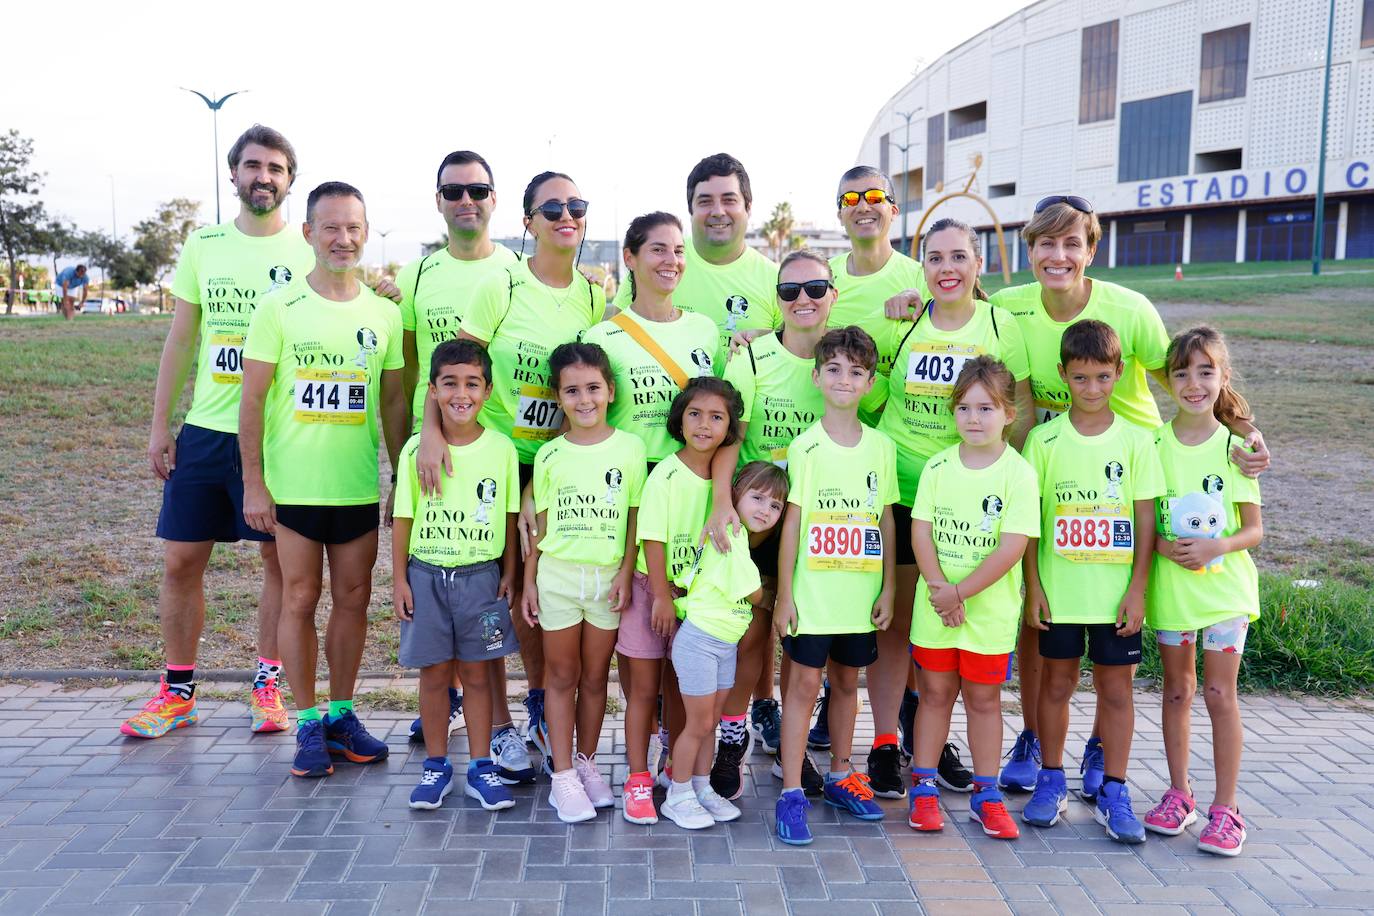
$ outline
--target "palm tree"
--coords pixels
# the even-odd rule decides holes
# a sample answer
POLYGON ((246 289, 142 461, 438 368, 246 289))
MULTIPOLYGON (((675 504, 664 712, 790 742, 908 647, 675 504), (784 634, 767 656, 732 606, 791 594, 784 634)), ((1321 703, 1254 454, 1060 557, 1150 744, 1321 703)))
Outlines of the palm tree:
POLYGON ((783 201, 776 204, 768 221, 763 224, 762 232, 768 243, 774 261, 780 261, 785 253, 797 247, 800 240, 793 235, 794 219, 790 202, 783 201))

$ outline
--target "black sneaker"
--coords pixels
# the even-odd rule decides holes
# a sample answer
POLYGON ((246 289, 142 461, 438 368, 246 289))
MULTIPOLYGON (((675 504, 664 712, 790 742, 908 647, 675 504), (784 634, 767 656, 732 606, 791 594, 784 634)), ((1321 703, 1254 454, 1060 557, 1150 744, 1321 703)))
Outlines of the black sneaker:
MULTIPOLYGON (((816 768, 809 752, 804 751, 802 760, 801 783, 804 794, 812 796, 819 796, 823 794, 825 781, 816 768)), ((783 772, 780 759, 775 758, 771 771, 773 776, 779 780, 783 780, 783 772)))
POLYGON ((709 775, 710 787, 724 799, 733 800, 742 795, 742 790, 744 762, 750 748, 750 733, 746 730, 744 740, 738 743, 728 742, 722 739, 718 743, 714 762, 709 775))
POLYGON ((919 696, 911 693, 908 689, 904 694, 899 710, 899 728, 901 739, 901 754, 903 767, 910 766, 914 751, 914 724, 919 705, 919 696))
POLYGON ((814 723, 808 732, 807 745, 814 749, 826 750, 830 748, 831 742, 829 733, 828 712, 830 693, 829 686, 827 682, 822 693, 816 702, 814 723))
POLYGON ((973 774, 962 765, 956 746, 952 743, 946 743, 938 764, 937 781, 944 788, 958 792, 971 792, 973 788, 973 774))
POLYGON ((899 746, 890 742, 873 748, 868 755, 867 773, 871 789, 875 795, 885 798, 896 799, 906 798, 907 793, 905 783, 901 775, 899 746))

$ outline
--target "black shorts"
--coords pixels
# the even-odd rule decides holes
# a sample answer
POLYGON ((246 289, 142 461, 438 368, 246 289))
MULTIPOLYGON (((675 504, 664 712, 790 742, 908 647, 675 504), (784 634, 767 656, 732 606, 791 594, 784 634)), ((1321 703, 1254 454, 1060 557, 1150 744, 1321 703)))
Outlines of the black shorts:
POLYGON ((896 565, 915 565, 916 561, 912 544, 912 507, 895 502, 892 506, 894 520, 895 558, 896 565))
POLYGON ((774 526, 768 537, 758 545, 750 548, 750 555, 761 577, 777 579, 778 575, 778 566, 780 543, 780 536, 782 525, 778 524, 774 526))
POLYGON ((1038 631, 1039 653, 1043 658, 1058 660, 1079 659, 1084 655, 1085 647, 1089 658, 1094 664, 1118 666, 1140 664, 1142 657, 1142 636, 1140 632, 1130 637, 1124 637, 1117 634, 1115 624, 1083 624, 1050 622, 1048 631, 1038 631))
POLYGON ((232 542, 240 540, 273 541, 272 536, 249 527, 243 517, 243 489, 242 468, 237 435, 184 424, 177 437, 175 469, 164 483, 162 504, 155 535, 166 540, 182 542, 200 542, 209 541, 232 542))
POLYGON ((782 643, 784 650, 793 662, 813 668, 823 668, 828 659, 849 667, 859 668, 871 665, 878 657, 876 630, 864 633, 819 635, 811 634, 783 636, 782 643))
POLYGON ((310 540, 329 545, 348 543, 379 528, 379 503, 342 506, 282 505, 276 507, 277 523, 310 540))

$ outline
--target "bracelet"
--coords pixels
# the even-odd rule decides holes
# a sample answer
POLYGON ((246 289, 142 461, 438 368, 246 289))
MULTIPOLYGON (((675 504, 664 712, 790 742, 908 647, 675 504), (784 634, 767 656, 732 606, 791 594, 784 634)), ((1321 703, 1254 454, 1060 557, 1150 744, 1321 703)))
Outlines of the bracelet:
POLYGON ((397 484, 398 476, 396 472, 393 472, 390 479, 390 484, 397 484))
POLYGON ((963 603, 963 599, 960 595, 957 583, 953 586, 956 596, 960 603, 963 603))

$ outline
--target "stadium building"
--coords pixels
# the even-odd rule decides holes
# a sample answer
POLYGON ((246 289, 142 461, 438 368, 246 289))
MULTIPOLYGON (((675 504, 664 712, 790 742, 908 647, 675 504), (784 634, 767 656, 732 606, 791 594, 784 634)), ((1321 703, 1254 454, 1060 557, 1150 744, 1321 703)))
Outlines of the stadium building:
MULTIPOLYGON (((1329 0, 1040 0, 970 39, 924 68, 878 112, 860 148, 857 162, 877 165, 892 177, 899 200, 906 185, 906 233, 914 234, 925 206, 964 186, 978 163, 972 192, 985 199, 1005 228, 1013 270, 1027 266, 1024 245, 1014 230, 1026 222, 1037 199, 1066 192, 1092 200, 1105 227, 1095 263, 1109 266, 1301 259, 1311 256, 1329 0)), ((1326 258, 1374 258, 1374 0, 1336 0, 1328 125, 1324 246, 1326 258)), ((937 214, 957 216, 983 231, 986 270, 1001 270, 991 214, 966 196, 942 203, 937 214)))

